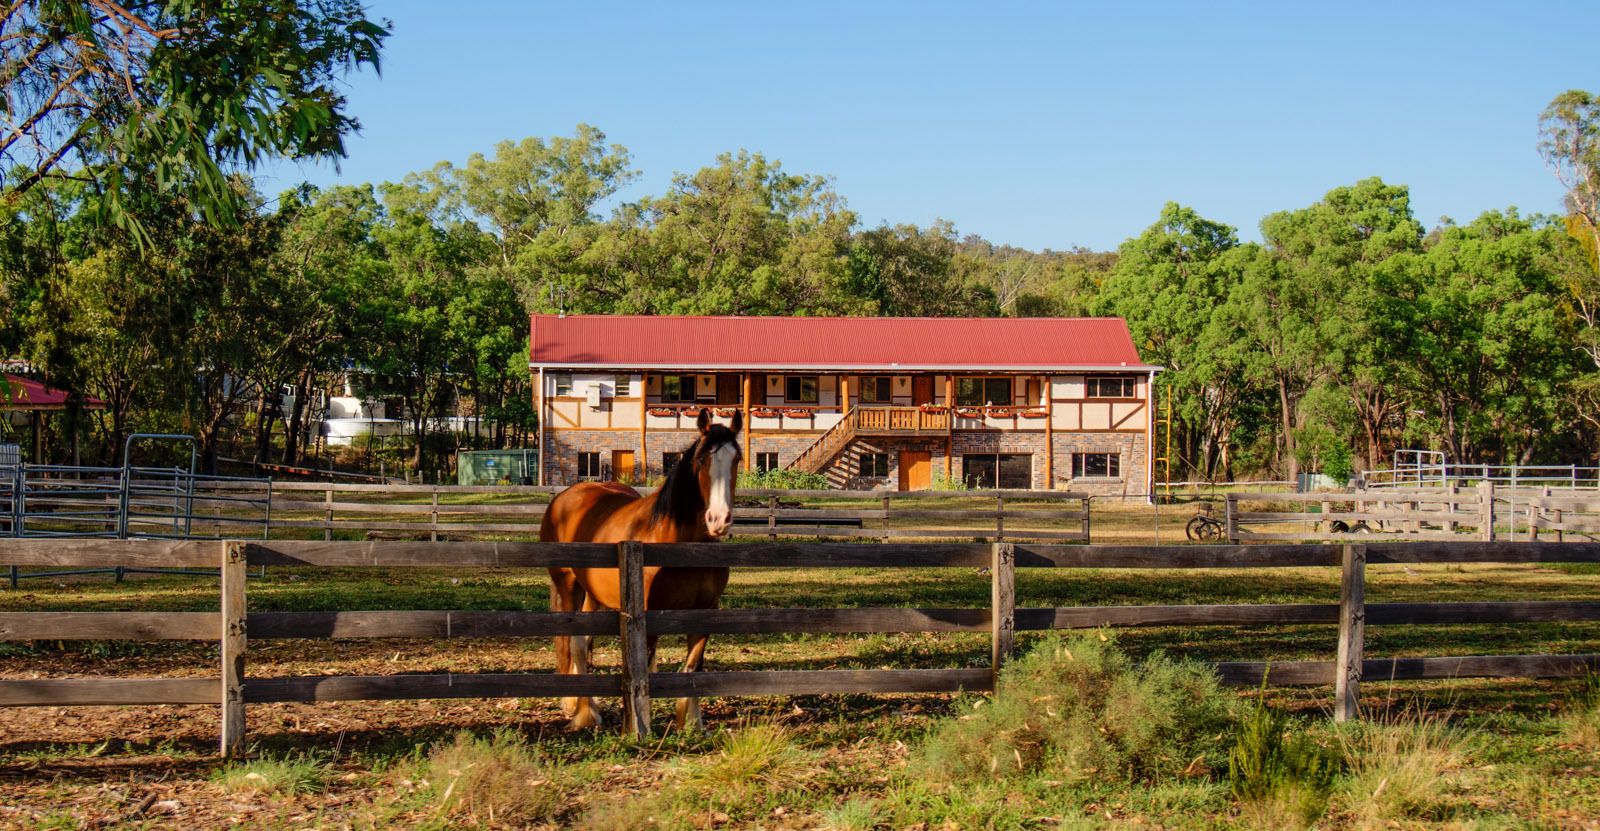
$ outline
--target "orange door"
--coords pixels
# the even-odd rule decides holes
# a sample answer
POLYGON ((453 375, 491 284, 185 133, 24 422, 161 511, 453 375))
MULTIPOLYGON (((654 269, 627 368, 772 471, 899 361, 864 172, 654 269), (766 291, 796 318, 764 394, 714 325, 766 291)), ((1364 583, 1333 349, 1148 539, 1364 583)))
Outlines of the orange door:
POLYGON ((631 483, 635 481, 635 456, 633 450, 614 450, 612 464, 612 477, 614 481, 625 483, 631 483))
POLYGON ((902 450, 899 455, 899 487, 900 491, 925 490, 931 487, 931 451, 908 451, 902 450))

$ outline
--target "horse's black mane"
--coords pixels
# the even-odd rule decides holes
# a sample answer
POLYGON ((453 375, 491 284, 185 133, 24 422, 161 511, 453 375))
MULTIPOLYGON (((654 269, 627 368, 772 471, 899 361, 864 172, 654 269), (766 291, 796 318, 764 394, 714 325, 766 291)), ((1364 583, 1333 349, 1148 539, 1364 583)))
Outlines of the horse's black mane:
POLYGON ((704 436, 698 439, 680 455, 659 491, 651 513, 653 525, 667 520, 680 527, 701 523, 706 508, 694 470, 694 460, 703 450, 713 450, 720 444, 737 441, 735 433, 720 425, 713 425, 704 436))

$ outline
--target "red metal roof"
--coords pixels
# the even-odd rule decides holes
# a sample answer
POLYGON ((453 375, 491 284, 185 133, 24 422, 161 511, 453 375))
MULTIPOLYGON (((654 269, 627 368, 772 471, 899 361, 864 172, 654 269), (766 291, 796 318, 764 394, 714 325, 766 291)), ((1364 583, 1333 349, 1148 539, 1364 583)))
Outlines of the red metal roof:
POLYGON ((530 363, 535 366, 647 369, 962 369, 966 370, 1117 369, 1153 369, 1141 361, 1122 318, 875 318, 534 315, 531 320, 530 363))
MULTIPOLYGON (((67 392, 47 386, 40 382, 6 372, 5 378, 9 388, 9 395, 4 389, 0 389, 0 410, 57 410, 64 409, 69 395, 67 392)), ((88 409, 104 409, 105 403, 97 398, 85 397, 84 406, 88 409)))

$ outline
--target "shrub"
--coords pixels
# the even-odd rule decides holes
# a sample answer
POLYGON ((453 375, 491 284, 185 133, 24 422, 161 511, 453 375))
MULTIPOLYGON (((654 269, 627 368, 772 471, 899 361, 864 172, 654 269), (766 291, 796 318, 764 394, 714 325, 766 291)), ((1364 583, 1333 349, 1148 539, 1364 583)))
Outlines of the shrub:
POLYGON ((943 782, 984 781, 1039 774, 1067 782, 1151 782, 1206 772, 1219 765, 1235 699, 1221 690, 1213 671, 1198 662, 1174 660, 1158 654, 1138 663, 1130 659, 1111 641, 1098 633, 1094 636, 1057 636, 1049 638, 1004 669, 997 694, 976 701, 961 715, 933 731, 915 764, 924 778, 943 782))
POLYGON ((796 470, 778 468, 762 472, 753 470, 740 471, 736 487, 742 489, 826 490, 830 486, 824 474, 796 470))
POLYGON ((1338 751, 1313 742, 1304 732, 1291 731, 1288 716, 1259 701, 1251 705, 1235 727, 1233 745, 1228 754, 1229 781, 1234 796, 1243 803, 1247 813, 1255 815, 1259 824, 1280 824, 1291 818, 1308 823, 1324 813, 1335 779, 1342 768, 1338 751))

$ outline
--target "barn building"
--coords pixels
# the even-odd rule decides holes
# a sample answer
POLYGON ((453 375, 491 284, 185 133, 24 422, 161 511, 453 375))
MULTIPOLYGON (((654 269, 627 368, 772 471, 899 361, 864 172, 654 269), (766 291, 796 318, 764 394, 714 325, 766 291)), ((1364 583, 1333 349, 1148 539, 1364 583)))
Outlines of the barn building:
POLYGON ((531 322, 530 361, 540 428, 540 484, 563 485, 596 478, 648 484, 665 470, 694 439, 696 416, 707 407, 720 422, 744 413, 745 463, 753 469, 790 468, 822 473, 835 488, 919 490, 945 479, 983 488, 1064 488, 1104 495, 1142 496, 1151 493, 1152 383, 1160 368, 1142 363, 1122 318, 853 318, 534 315, 531 322))

